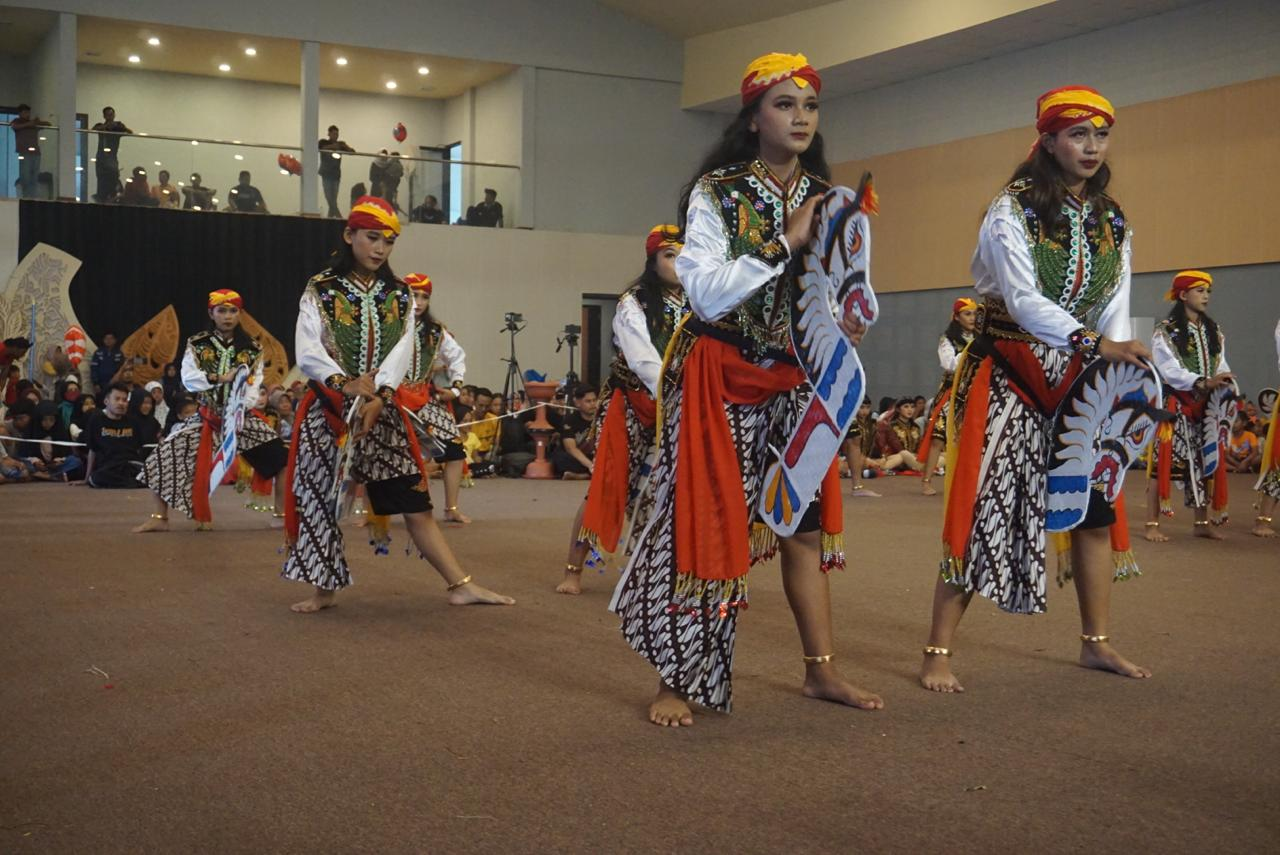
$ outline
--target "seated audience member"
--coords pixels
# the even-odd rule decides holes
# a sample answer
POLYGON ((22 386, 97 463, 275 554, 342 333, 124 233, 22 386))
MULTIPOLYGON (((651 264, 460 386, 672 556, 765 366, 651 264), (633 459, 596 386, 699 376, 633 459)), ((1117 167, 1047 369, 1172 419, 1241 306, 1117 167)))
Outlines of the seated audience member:
POLYGON ((55 385, 54 403, 64 427, 70 428, 73 417, 78 407, 81 391, 79 380, 75 375, 68 375, 55 385))
POLYGON ((139 428, 128 414, 130 389, 122 383, 115 383, 109 387, 104 399, 104 406, 91 417, 86 439, 88 454, 85 483, 94 488, 141 488, 142 484, 136 479, 142 468, 142 445, 139 428))
POLYGON ((161 169, 158 174, 158 183, 151 188, 151 195, 158 207, 168 209, 178 209, 181 205, 181 200, 178 188, 171 183, 169 171, 161 169))
POLYGON ((410 213, 410 221, 419 223, 436 224, 446 224, 446 215, 438 206, 437 196, 428 195, 420 205, 412 209, 410 213))
POLYGON ((290 444, 294 419, 294 403, 288 392, 280 387, 269 393, 267 411, 277 419, 277 432, 286 445, 290 444))
POLYGON ((78 477, 83 468, 83 461, 78 454, 79 449, 74 446, 59 444, 72 442, 69 431, 62 421, 57 407, 51 402, 43 402, 37 407, 26 434, 26 439, 19 453, 32 468, 32 477, 37 480, 60 481, 69 481, 78 477))
POLYGON ((467 224, 473 226, 503 228, 503 209, 501 203, 496 201, 497 193, 491 188, 484 188, 484 201, 469 208, 467 214, 467 224))
POLYGON ((22 443, 17 441, 25 438, 31 427, 38 405, 21 396, 6 412, 3 423, 0 423, 0 443, 0 483, 8 481, 30 481, 33 476, 33 468, 22 456, 22 443))
POLYGON ((4 340, 0 345, 0 389, 4 394, 3 401, 5 405, 11 404, 16 398, 16 385, 21 378, 21 362, 29 350, 31 345, 30 341, 24 337, 12 337, 4 340))
POLYGON ((493 395, 489 389, 480 389, 477 395, 477 405, 473 410, 472 420, 481 422, 471 427, 471 434, 475 439, 475 452, 479 459, 487 459, 493 450, 500 426, 499 419, 504 410, 502 397, 493 395))
POLYGON ((162 432, 168 421, 169 408, 161 381, 154 380, 145 384, 143 388, 152 398, 154 409, 153 414, 156 421, 160 424, 162 432))
POLYGON ((594 442, 591 429, 597 405, 598 396, 595 389, 585 384, 580 384, 574 388, 572 397, 575 409, 566 414, 558 430, 560 445, 552 452, 552 462, 557 473, 567 480, 588 480, 593 470, 594 442))
POLYGON ((187 210, 212 211, 216 209, 216 203, 214 199, 217 193, 216 189, 207 187, 202 184, 202 176, 198 173, 192 173, 189 185, 182 188, 183 203, 182 207, 187 210))
POLYGON ((918 461, 914 451, 919 445, 921 430, 914 422, 915 402, 913 398, 901 398, 895 404, 893 410, 882 415, 877 423, 876 453, 877 459, 872 462, 876 467, 888 471, 901 471, 908 470, 919 472, 923 470, 924 464, 918 461))
POLYGON ((132 171, 131 176, 125 180, 121 203, 129 205, 155 207, 158 203, 152 195, 147 180, 147 174, 144 168, 136 165, 132 171))
POLYGON ((918 395, 914 397, 915 411, 915 422, 922 432, 928 419, 929 411, 928 405, 929 401, 922 395, 918 395))
POLYGON ((1249 421, 1247 414, 1241 410, 1237 415, 1233 423, 1226 456, 1227 472, 1246 473, 1258 471, 1261 458, 1261 444, 1256 434, 1248 429, 1249 421))
POLYGON ((500 419, 497 439, 496 473, 508 477, 520 478, 523 474, 527 465, 535 459, 535 443, 528 431, 525 422, 520 418, 500 419))
MULTIPOLYGON (((87 430, 90 418, 97 411, 97 400, 93 394, 86 394, 80 396, 77 402, 77 406, 73 413, 68 427, 73 440, 83 441, 82 436, 87 430)), ((85 451, 81 449, 80 454, 84 457, 85 451)))
POLYGON ((187 421, 198 415, 199 409, 199 402, 195 399, 187 396, 183 396, 176 399, 170 409, 172 418, 168 427, 164 432, 166 436, 177 432, 183 429, 187 421))
POLYGON ((162 427, 155 415, 155 400, 145 388, 132 391, 129 402, 128 415, 135 422, 141 447, 142 460, 146 459, 161 436, 162 427))
POLYGON ((21 379, 21 368, 17 363, 8 365, 0 376, 0 403, 7 407, 17 400, 18 385, 21 379))
POLYGON ((862 497, 880 498, 880 494, 866 489, 862 482, 862 473, 873 453, 876 436, 876 424, 871 412, 871 400, 865 396, 858 409, 847 433, 843 448, 850 476, 853 482, 853 494, 862 497))
POLYGON ((251 213, 269 213, 263 197, 259 190, 251 184, 251 175, 249 171, 245 170, 239 173, 239 183, 228 192, 228 211, 251 213))
POLYGON ((113 331, 108 330, 101 335, 101 343, 92 355, 90 362, 90 381, 97 395, 102 396, 125 361, 125 357, 119 347, 117 335, 113 331))

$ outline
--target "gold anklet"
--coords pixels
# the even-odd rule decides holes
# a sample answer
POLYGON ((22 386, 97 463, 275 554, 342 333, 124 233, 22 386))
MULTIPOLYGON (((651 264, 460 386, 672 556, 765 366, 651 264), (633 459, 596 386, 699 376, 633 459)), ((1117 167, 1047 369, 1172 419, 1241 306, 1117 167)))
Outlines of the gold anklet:
POLYGON ((864 485, 862 484, 858 484, 853 486, 853 491, 860 491, 864 489, 864 485))
POLYGON ((1209 526, 1211 524, 1209 520, 1199 520, 1194 522, 1194 525, 1197 527, 1209 526))
POLYGON ((583 567, 579 565, 566 564, 566 572, 574 573, 579 574, 583 572, 583 567))
POLYGON ((1160 523, 1157 521, 1148 521, 1143 524, 1147 527, 1159 527, 1160 523))
POLYGON ((446 507, 444 510, 447 512, 457 512, 458 510, 458 506, 454 506, 450 507, 446 507))
POLYGON ((277 512, 273 512, 272 517, 277 519, 281 519, 286 517, 286 513, 277 512))
POLYGON ((938 655, 946 657, 950 657, 953 655, 951 650, 949 648, 931 645, 926 645, 923 649, 923 653, 926 655, 938 655))
POLYGON ((157 520, 167 521, 167 515, 151 513, 149 518, 157 520))
POLYGON ((1254 519, 1258 522, 1267 524, 1271 524, 1274 519, 1270 516, 1259 515, 1254 519))
POLYGON ((457 582, 447 586, 446 591, 451 592, 468 584, 472 581, 472 575, 467 575, 457 582))
POLYGON ((1109 641, 1109 635, 1093 635, 1081 634, 1080 638, 1082 642, 1093 644, 1104 643, 1109 641))
POLYGON ((806 665, 824 664, 830 662, 834 658, 834 654, 825 654, 827 655, 813 656, 802 656, 803 660, 806 665))

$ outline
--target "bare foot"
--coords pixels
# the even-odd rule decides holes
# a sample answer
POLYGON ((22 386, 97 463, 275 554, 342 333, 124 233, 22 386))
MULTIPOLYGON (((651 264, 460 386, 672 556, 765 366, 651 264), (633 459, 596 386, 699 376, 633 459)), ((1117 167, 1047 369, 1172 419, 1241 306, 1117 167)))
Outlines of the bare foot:
POLYGON ((921 685, 925 688, 935 692, 946 693, 963 693, 965 690, 951 670, 949 657, 940 655, 925 655, 922 665, 919 680, 921 685))
POLYGON ((1147 541, 1159 543, 1170 541, 1170 537, 1162 533, 1157 525, 1147 525, 1145 531, 1144 536, 1147 541))
POLYGON ((562 476, 562 480, 572 481, 583 480, 590 480, 592 476, 588 473, 566 472, 562 476))
POLYGON ((581 582, 582 572, 565 570, 563 581, 556 588, 557 593, 573 595, 577 595, 581 593, 581 582))
POLYGON ((881 494, 864 487, 860 489, 856 488, 851 492, 854 497, 881 498, 881 494))
POLYGON ((656 725, 667 727, 689 727, 693 725, 693 719, 692 712, 686 700, 674 690, 664 684, 659 689, 649 708, 649 720, 656 725))
POLYGON ((1258 537, 1267 538, 1272 538, 1276 536, 1276 531, 1267 524, 1259 522, 1250 530, 1252 534, 1258 537))
POLYGON ((132 533, 164 532, 169 531, 169 524, 167 519, 159 519, 152 517, 142 524, 137 526, 132 529, 132 533))
POLYGON ((471 523, 471 519, 456 509, 450 510, 446 510, 443 516, 443 521, 461 524, 465 525, 471 523))
POLYGON ((312 597, 292 605, 291 610, 296 613, 309 614, 334 606, 335 602, 336 591, 330 591, 316 590, 312 597))
POLYGON ((516 601, 510 597, 498 594, 474 583, 469 583, 448 593, 448 598, 450 605, 488 604, 493 605, 513 605, 516 601))
POLYGON ((212 522, 202 522, 197 524, 195 531, 198 532, 209 532, 214 530, 214 526, 212 522))
POLYGON ((865 710, 878 710, 884 707, 883 700, 875 694, 854 686, 842 677, 833 665, 828 663, 807 667, 802 693, 806 697, 830 701, 865 710))
POLYGON ((355 515, 353 525, 358 528, 363 528, 368 526, 368 516, 365 512, 360 514, 355 515))
POLYGON ((933 488, 930 482, 926 480, 922 480, 922 495, 927 496, 933 496, 937 495, 937 490, 933 488))
POLYGON ((1194 536, 1215 540, 1225 540, 1225 536, 1219 532, 1215 526, 1209 525, 1199 525, 1195 527, 1194 536))
POLYGON ((1153 675, 1149 669, 1136 665, 1122 656, 1108 642, 1094 643, 1082 642, 1081 652, 1079 662, 1083 667, 1100 670, 1108 671, 1132 678, 1141 679, 1149 678, 1153 675))

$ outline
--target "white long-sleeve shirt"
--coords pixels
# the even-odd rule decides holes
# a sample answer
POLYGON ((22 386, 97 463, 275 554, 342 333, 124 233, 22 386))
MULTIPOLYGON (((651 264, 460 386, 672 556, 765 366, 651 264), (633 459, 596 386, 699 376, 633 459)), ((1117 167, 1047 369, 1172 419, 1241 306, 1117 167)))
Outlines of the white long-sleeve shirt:
POLYGON ((954 345, 946 335, 940 338, 937 352, 939 360, 940 366, 945 374, 954 374, 958 361, 958 353, 954 345))
POLYGON ((621 352, 629 368, 641 380, 652 395, 656 397, 661 373, 662 357, 653 344, 649 333, 645 311, 633 294, 626 294, 618 302, 612 325, 614 344, 621 352))
MULTIPOLYGON (((301 298, 295 332, 295 354, 299 368, 306 377, 322 383, 334 375, 349 376, 326 348, 325 326, 314 289, 308 287, 301 298)), ((389 387, 396 388, 403 379, 411 363, 415 341, 415 327, 411 321, 404 324, 403 334, 380 365, 369 364, 360 367, 360 373, 376 371, 374 383, 377 388, 389 387)))
MULTIPOLYGON (((748 299, 756 291, 785 272, 786 260, 771 265, 756 256, 746 255, 731 259, 728 239, 724 233, 723 219, 714 200, 702 186, 697 185, 692 192, 687 213, 685 244, 675 262, 677 276, 685 289, 693 312, 705 321, 716 321, 722 319, 748 299)), ((778 238, 790 256, 790 248, 780 234, 778 238)))
MULTIPOLYGON (((181 365, 180 375, 184 386, 188 391, 198 393, 211 390, 215 384, 209 382, 208 378, 199 365, 193 348, 188 344, 181 365)), ((246 391, 246 400, 251 407, 257 400, 258 395, 264 376, 264 361, 260 355, 252 371, 246 391)))
MULTIPOLYGON (((971 271, 977 291, 985 297, 994 297, 1003 300, 1012 318, 1028 333, 1051 347, 1067 349, 1069 335, 1084 325, 1075 317, 1041 292, 1023 221, 1015 199, 1008 194, 1002 194, 992 203, 980 229, 978 242, 971 264, 971 271)), ((1130 318, 1131 238, 1127 235, 1119 250, 1122 255, 1115 292, 1098 319, 1097 331, 1106 338, 1117 341, 1128 341, 1132 336, 1130 318)))
MULTIPOLYGON (((1203 375, 1194 373, 1185 366, 1177 354, 1164 326, 1158 324, 1153 335, 1151 347, 1154 363, 1165 383, 1179 391, 1190 391, 1203 375)), ((1199 361, 1201 365, 1207 366, 1211 364, 1208 342, 1202 325, 1187 323, 1188 333, 1192 340, 1192 346, 1199 351, 1199 361)), ((1212 374, 1226 373, 1230 371, 1225 354, 1225 337, 1220 336, 1221 346, 1217 365, 1212 374)))
POLYGON ((442 328, 442 334, 436 355, 436 361, 446 373, 451 386, 460 385, 464 379, 466 371, 465 352, 454 336, 446 329, 442 328))

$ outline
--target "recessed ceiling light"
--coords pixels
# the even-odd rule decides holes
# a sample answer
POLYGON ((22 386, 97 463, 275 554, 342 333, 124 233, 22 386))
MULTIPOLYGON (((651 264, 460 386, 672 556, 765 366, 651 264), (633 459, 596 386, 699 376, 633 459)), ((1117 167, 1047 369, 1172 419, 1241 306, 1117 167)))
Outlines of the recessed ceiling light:
POLYGON ((393 80, 389 80, 385 82, 385 87, 389 90, 393 90, 397 88, 397 83, 393 80))
POLYGON ((341 66, 345 66, 349 63, 346 57, 338 56, 335 61, 337 65, 341 66))
POLYGON ((140 63, 140 58, 137 54, 132 54, 128 56, 128 62, 133 63, 140 63))
POLYGON ((160 161, 154 161, 154 165, 158 167, 162 165, 162 162, 160 161))
POLYGON ((231 66, 226 63, 221 63, 218 67, 219 70, 223 72, 227 72, 231 71, 231 66))
POLYGON ((194 146, 198 146, 199 144, 198 140, 191 140, 191 145, 194 146))
POLYGON ((426 66, 420 66, 417 71, 419 75, 425 75, 429 74, 430 69, 426 66))
POLYGON ((245 157, 241 154, 235 154, 234 157, 235 160, 242 161, 245 157))
POLYGON ((255 47, 248 47, 244 49, 244 54, 251 57, 256 56, 257 52, 255 47))
POLYGON ((153 36, 147 39, 147 43, 151 46, 160 46, 160 38, 153 36))

